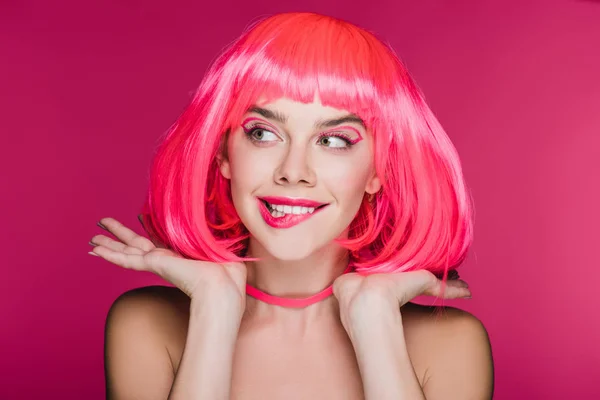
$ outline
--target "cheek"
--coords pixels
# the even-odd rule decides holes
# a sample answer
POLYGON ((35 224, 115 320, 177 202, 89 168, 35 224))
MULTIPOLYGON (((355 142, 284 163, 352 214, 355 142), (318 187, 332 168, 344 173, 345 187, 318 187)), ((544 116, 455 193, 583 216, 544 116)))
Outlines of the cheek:
POLYGON ((272 174, 270 170, 270 162, 263 152, 258 151, 252 144, 247 142, 243 137, 239 136, 231 141, 228 150, 229 160, 231 172, 231 182, 232 190, 238 191, 242 189, 251 191, 272 174))
POLYGON ((367 182, 372 173, 371 164, 371 160, 367 157, 341 157, 337 160, 328 159, 327 162, 321 170, 320 176, 324 183, 340 201, 348 197, 357 197, 359 202, 362 200, 367 182))

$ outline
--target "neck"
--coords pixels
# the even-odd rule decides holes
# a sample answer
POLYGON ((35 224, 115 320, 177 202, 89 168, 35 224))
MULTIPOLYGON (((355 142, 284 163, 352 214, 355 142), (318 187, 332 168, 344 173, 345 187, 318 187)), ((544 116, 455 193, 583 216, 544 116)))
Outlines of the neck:
MULTIPOLYGON (((291 261, 277 259, 268 254, 261 245, 251 240, 248 250, 248 256, 260 259, 260 260, 247 263, 247 281, 249 285, 273 296, 295 299, 311 297, 332 285, 336 278, 344 272, 348 266, 348 252, 336 244, 332 243, 304 259, 291 261)), ((335 301, 329 298, 307 307, 312 309, 335 308, 335 301)), ((262 308, 280 308, 266 304, 262 305, 254 299, 249 299, 249 306, 255 309, 262 308)))

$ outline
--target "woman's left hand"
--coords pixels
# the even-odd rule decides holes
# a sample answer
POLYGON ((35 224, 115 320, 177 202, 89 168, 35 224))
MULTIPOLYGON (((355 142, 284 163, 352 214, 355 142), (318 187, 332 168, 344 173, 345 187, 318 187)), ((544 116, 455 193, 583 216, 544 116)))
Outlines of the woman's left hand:
MULTIPOLYGON (((351 330, 358 321, 375 322, 372 318, 378 318, 389 312, 393 318, 400 318, 400 307, 419 295, 434 296, 441 296, 443 282, 432 273, 426 270, 408 272, 375 274, 364 276, 354 273, 343 274, 336 279, 333 285, 333 292, 339 303, 341 320, 346 330, 351 335, 351 330)), ((470 298, 471 294, 465 281, 451 278, 447 280, 443 293, 443 299, 470 298)))

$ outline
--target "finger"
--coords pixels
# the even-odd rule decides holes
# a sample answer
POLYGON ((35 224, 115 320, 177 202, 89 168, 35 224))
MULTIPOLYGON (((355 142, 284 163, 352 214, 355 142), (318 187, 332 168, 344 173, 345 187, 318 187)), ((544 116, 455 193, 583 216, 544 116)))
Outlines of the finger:
POLYGON ((112 263, 127 269, 130 269, 138 271, 147 271, 149 270, 144 260, 142 255, 136 254, 127 254, 117 251, 111 249, 103 246, 97 246, 91 251, 95 254, 112 263))
MULTIPOLYGON (((469 286, 467 282, 461 279, 457 279, 453 280, 450 280, 446 281, 446 285, 449 285, 464 288, 468 288, 469 286)), ((442 282, 440 281, 439 283, 441 284, 442 282)))
POLYGON ((147 252, 133 246, 129 246, 121 242, 114 240, 103 235, 96 235, 91 239, 90 244, 96 246, 103 246, 110 249, 114 251, 121 252, 127 254, 135 254, 142 255, 147 252))
POLYGON ((199 280, 195 265, 187 260, 180 260, 175 264, 171 263, 175 259, 169 250, 158 249, 142 255, 136 254, 127 254, 102 246, 98 246, 93 249, 92 253, 118 266, 131 270, 151 272, 166 280, 179 288, 188 294, 192 293, 199 280))
POLYGON ((453 280, 444 282, 437 278, 434 274, 427 270, 419 270, 397 274, 392 274, 392 279, 397 281, 395 288, 397 292, 398 299, 402 302, 409 301, 415 297, 423 295, 428 296, 440 297, 449 299, 453 298, 466 297, 470 295, 469 289, 465 287, 464 281, 460 280, 453 280))
POLYGON ((151 250, 156 246, 148 239, 139 235, 116 220, 112 218, 104 218, 99 221, 99 225, 117 237, 121 241, 129 246, 136 247, 147 252, 151 250))
POLYGON ((471 293, 467 286, 465 281, 459 280, 454 281, 447 281, 445 285, 440 281, 437 282, 426 290, 425 290, 424 294, 430 296, 441 297, 445 299, 450 299, 470 297, 471 293))

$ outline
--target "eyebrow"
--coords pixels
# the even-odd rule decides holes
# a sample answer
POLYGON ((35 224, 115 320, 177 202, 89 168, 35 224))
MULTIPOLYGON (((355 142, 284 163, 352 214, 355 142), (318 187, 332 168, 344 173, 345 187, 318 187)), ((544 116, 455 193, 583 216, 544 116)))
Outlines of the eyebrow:
MULTIPOLYGON (((366 130, 366 124, 361 118, 356 115, 351 113, 351 114, 346 115, 338 118, 325 120, 320 120, 316 121, 314 125, 316 129, 320 129, 332 127, 345 123, 356 123, 362 126, 362 128, 366 130)), ((286 123, 288 118, 286 115, 279 112, 270 110, 256 106, 252 106, 246 111, 259 114, 268 119, 276 121, 282 124, 286 123)))

